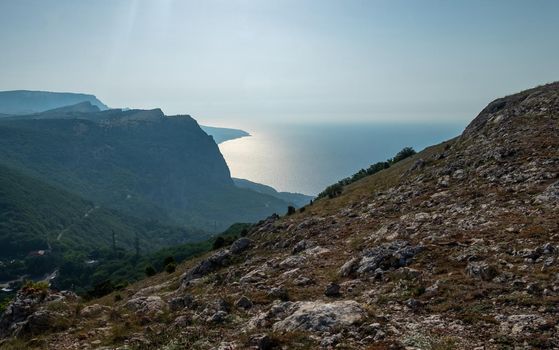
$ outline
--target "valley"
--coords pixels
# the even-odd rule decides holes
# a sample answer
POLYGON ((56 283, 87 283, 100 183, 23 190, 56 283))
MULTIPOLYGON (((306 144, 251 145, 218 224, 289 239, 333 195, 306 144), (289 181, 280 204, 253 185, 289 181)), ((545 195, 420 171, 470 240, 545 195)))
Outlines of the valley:
MULTIPOLYGON (((275 212, 284 213, 292 203, 273 191, 266 193, 236 186, 215 143, 190 116, 167 117, 159 110, 132 110, 110 109, 92 95, 13 91, 0 93, 0 110, 6 113, 0 120, 0 259, 1 263, 0 278, 10 289, 17 290, 26 279, 45 280, 57 288, 69 288, 81 294, 90 292, 100 285, 121 286, 143 277, 145 266, 161 264, 164 249, 179 261, 208 250, 215 236, 236 222, 254 222, 275 212), (15 111, 33 111, 33 114, 9 114, 15 111), (57 278, 45 279, 55 273, 57 278)), ((247 134, 239 130, 211 128, 218 138, 247 134)))

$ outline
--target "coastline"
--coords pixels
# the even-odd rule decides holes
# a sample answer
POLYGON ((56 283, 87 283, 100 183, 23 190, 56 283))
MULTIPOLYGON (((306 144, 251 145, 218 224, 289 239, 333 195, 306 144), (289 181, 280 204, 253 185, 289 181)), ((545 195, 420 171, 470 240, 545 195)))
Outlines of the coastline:
POLYGON ((251 134, 243 130, 239 129, 228 128, 216 127, 200 125, 200 128, 208 135, 213 137, 217 145, 219 145, 225 142, 234 140, 246 137, 252 136, 251 134))

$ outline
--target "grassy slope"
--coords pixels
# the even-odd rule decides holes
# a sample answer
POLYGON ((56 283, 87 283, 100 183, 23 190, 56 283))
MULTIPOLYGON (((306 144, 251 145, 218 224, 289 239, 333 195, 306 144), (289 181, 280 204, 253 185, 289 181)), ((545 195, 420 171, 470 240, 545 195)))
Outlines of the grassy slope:
POLYGON ((48 249, 48 242, 55 249, 78 249, 84 253, 94 249, 107 248, 112 245, 112 232, 115 232, 117 246, 127 249, 134 249, 136 233, 138 234, 141 246, 146 250, 154 250, 175 243, 184 242, 191 238, 186 230, 166 227, 155 223, 147 223, 134 218, 125 216, 114 211, 99 207, 74 195, 21 174, 4 166, 0 166, 0 255, 4 258, 25 256, 30 250, 48 249))
POLYGON ((315 201, 312 206, 307 206, 306 211, 302 216, 323 215, 330 214, 351 203, 359 202, 371 197, 376 192, 383 191, 398 184, 405 172, 419 159, 431 159, 434 154, 441 153, 447 145, 453 144, 457 138, 455 138, 436 145, 428 147, 414 155, 390 166, 389 168, 372 175, 364 178, 344 187, 342 195, 332 199, 323 199, 315 201))

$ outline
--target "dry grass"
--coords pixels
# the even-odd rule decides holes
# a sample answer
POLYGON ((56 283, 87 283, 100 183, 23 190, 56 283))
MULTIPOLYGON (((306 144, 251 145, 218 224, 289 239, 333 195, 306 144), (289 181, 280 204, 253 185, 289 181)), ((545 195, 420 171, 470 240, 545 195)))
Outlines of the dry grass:
POLYGON ((457 139, 453 139, 437 145, 429 147, 413 156, 403 160, 393 165, 389 168, 355 182, 345 187, 341 196, 331 199, 325 198, 317 201, 304 212, 301 216, 306 216, 317 215, 322 216, 329 215, 339 210, 339 209, 368 198, 375 193, 380 191, 384 191, 396 185, 402 180, 402 176, 418 159, 429 160, 435 155, 443 152, 445 148, 453 144, 457 139))

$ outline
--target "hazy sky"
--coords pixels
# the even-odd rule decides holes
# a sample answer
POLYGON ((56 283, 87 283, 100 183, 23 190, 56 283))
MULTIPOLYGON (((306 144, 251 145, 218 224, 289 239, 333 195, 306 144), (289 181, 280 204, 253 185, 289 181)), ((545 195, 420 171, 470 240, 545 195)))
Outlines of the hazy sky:
POLYGON ((265 1, 105 0, 87 1, 65 0, 0 0, 0 90, 23 89, 90 92, 112 107, 162 108, 167 114, 188 113, 204 123, 234 126, 257 119, 299 121, 469 120, 491 99, 529 87, 559 79, 559 1, 551 0, 377 1, 321 0, 265 1))

